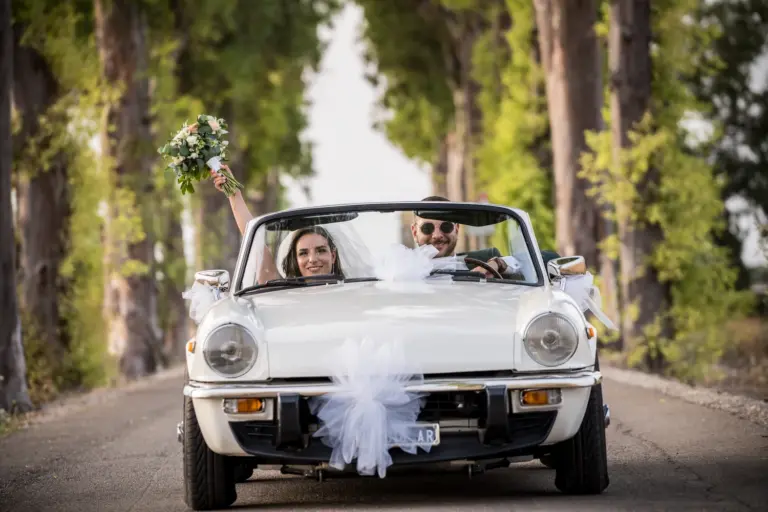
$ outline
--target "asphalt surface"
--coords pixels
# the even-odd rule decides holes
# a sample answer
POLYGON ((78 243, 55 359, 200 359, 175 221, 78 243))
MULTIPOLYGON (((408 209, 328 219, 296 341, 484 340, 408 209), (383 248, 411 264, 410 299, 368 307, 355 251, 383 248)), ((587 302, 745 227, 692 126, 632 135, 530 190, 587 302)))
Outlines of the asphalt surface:
MULTIPOLYGON (((606 379, 603 390, 612 410, 612 423, 607 432, 611 485, 601 496, 567 497, 554 488, 554 472, 535 461, 469 478, 462 471, 442 471, 436 474, 412 474, 382 479, 337 479, 321 483, 272 471, 257 471, 249 482, 239 485, 235 510, 612 510, 768 510, 768 428, 727 413, 680 400, 649 390, 606 379)), ((0 439, 0 511, 159 511, 184 511, 181 446, 176 440, 175 427, 182 414, 181 375, 177 373, 125 391, 105 393, 53 411, 36 423, 0 439)))

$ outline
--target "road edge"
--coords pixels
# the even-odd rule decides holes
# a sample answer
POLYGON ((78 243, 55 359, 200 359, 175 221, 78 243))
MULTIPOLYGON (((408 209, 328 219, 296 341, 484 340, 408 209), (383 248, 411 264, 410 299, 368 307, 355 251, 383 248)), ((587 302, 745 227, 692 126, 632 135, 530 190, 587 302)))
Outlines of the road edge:
POLYGON ((604 378, 613 381, 660 392, 668 396, 677 398, 687 402, 713 409, 723 411, 763 427, 768 427, 768 403, 750 397, 732 394, 711 388, 691 386, 678 381, 638 371, 615 367, 605 364, 600 369, 604 378))
POLYGON ((120 385, 101 387, 82 392, 74 392, 42 404, 36 409, 21 416, 12 416, 6 431, 0 430, 0 439, 8 436, 19 430, 23 430, 31 426, 46 423, 74 413, 81 409, 112 401, 117 397, 126 393, 147 388, 160 381, 179 378, 179 392, 181 397, 182 384, 181 380, 184 374, 185 363, 178 363, 141 379, 120 385))

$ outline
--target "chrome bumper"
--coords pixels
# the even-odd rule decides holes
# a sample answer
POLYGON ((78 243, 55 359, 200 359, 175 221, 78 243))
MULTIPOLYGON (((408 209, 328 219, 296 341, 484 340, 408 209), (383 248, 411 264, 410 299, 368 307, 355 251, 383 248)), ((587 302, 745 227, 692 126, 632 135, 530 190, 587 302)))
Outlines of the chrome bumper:
MULTIPOLYGON (((554 374, 534 376, 525 376, 497 379, 430 380, 422 383, 406 386, 407 391, 417 393, 430 393, 452 391, 480 391, 490 387, 505 387, 510 390, 519 389, 582 388, 595 386, 603 380, 600 371, 584 371, 565 374, 554 374)), ((223 398, 276 397, 283 394, 306 396, 318 396, 338 391, 338 387, 333 384, 274 385, 266 383, 204 383, 192 381, 184 386, 183 392, 185 396, 198 399, 223 398)))

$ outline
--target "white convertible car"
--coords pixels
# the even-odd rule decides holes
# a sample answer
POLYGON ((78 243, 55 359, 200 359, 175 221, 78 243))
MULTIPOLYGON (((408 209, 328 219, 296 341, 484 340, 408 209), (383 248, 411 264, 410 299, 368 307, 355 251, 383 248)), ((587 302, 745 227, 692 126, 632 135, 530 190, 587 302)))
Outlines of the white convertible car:
POLYGON ((462 466, 468 475, 536 458, 554 470, 555 487, 568 494, 599 494, 608 486, 605 430, 609 417, 602 395, 595 327, 586 319, 587 308, 601 316, 583 257, 562 257, 540 249, 526 212, 496 205, 429 201, 357 204, 292 209, 256 218, 247 225, 234 274, 221 270, 197 272, 191 314, 198 322, 197 335, 187 343, 183 420, 177 428, 183 447, 185 501, 195 510, 225 508, 236 501, 236 484, 247 480, 257 466, 319 479, 356 471, 353 461, 341 468, 333 452, 339 441, 363 445, 367 432, 343 433, 324 438, 317 400, 340 392, 342 365, 333 365, 334 354, 349 340, 397 340, 405 358, 421 372, 402 386, 418 403, 409 446, 388 439, 385 457, 393 473, 403 466, 462 466))

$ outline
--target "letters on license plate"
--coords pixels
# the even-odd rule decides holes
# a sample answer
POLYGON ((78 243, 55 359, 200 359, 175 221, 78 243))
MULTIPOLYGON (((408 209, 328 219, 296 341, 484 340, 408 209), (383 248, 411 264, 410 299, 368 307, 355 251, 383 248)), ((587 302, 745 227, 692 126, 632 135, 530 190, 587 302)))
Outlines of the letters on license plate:
POLYGON ((393 442, 390 447, 427 447, 436 446, 440 444, 439 424, 423 423, 417 423, 409 426, 409 442, 393 442))

